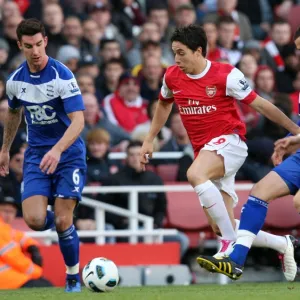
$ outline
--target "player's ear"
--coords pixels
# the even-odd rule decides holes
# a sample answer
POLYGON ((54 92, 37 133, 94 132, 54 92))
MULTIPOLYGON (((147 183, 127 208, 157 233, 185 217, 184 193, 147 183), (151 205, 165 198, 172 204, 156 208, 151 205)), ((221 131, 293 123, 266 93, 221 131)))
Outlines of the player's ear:
POLYGON ((23 48, 21 43, 18 39, 17 44, 19 49, 22 50, 23 50, 23 48))
POLYGON ((44 41, 45 47, 46 47, 48 43, 48 37, 46 36, 44 37, 44 41))
POLYGON ((198 47, 196 51, 198 57, 199 56, 203 56, 203 54, 202 47, 198 47))

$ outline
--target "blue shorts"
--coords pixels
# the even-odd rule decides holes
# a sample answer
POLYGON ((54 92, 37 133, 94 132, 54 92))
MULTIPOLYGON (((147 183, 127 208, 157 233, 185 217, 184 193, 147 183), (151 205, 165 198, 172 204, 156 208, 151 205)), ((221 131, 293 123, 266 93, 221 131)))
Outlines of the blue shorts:
POLYGON ((278 166, 273 169, 285 182, 289 188, 290 189, 290 193, 291 195, 295 195, 300 188, 300 152, 297 152, 286 159, 278 166))
POLYGON ((25 153, 25 156, 23 170, 23 180, 21 188, 22 200, 23 201, 29 197, 36 195, 42 195, 48 197, 48 204, 53 205, 56 197, 68 199, 75 199, 79 201, 81 200, 81 193, 85 184, 86 172, 85 152, 82 156, 79 155, 72 160, 65 162, 60 162, 55 170, 54 174, 48 175, 40 170, 39 165, 35 162, 30 161, 27 156, 31 154, 25 153))

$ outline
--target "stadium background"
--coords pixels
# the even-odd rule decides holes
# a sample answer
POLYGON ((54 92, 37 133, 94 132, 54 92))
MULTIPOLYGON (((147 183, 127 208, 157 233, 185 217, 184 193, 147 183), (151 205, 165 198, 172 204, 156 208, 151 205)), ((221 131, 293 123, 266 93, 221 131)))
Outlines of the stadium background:
MULTIPOLYGON (((300 82, 300 56, 293 43, 293 34, 299 25, 300 1, 280 0, 194 0, 139 0, 84 0, 80 1, 62 0, 25 0, 7 1, 1 0, 0 5, 0 132, 2 137, 4 118, 7 107, 5 85, 7 77, 24 59, 16 44, 16 27, 23 18, 36 17, 45 23, 49 39, 47 53, 69 67, 75 74, 82 92, 86 109, 85 113, 86 125, 82 135, 88 150, 88 165, 87 186, 116 185, 111 176, 126 167, 128 178, 135 178, 136 171, 123 160, 110 159, 110 153, 124 152, 130 140, 143 140, 148 129, 166 67, 174 63, 169 39, 175 27, 196 23, 203 24, 208 36, 208 59, 233 64, 243 72, 252 88, 259 94, 276 105, 293 120, 298 121, 300 82)), ((171 243, 158 246, 137 245, 134 250, 127 245, 128 240, 123 238, 106 238, 107 246, 95 246, 93 238, 82 238, 83 265, 90 258, 101 255, 110 256, 120 265, 153 264, 186 264, 193 275, 193 281, 198 283, 214 281, 215 277, 203 273, 193 261, 198 253, 217 251, 204 242, 215 239, 198 204, 196 197, 191 193, 177 193, 167 192, 165 196, 158 193, 155 205, 149 201, 139 201, 140 212, 154 217, 156 227, 178 228, 180 245, 171 243), (162 207, 159 215, 155 209, 154 205, 162 207)), ((272 169, 271 157, 274 141, 286 135, 285 130, 275 125, 248 107, 238 103, 239 114, 247 125, 249 156, 237 176, 238 183, 255 183, 272 169)), ((192 160, 191 147, 177 111, 175 109, 155 142, 155 151, 160 152, 180 152, 184 155, 180 159, 166 158, 152 161, 149 170, 156 173, 164 184, 186 184, 186 171, 192 160)), ((23 122, 11 151, 10 176, 0 180, 0 185, 4 195, 13 197, 16 202, 20 201, 20 191, 24 150, 26 146, 26 127, 23 122)), ((273 204, 265 228, 271 232, 298 235, 300 220, 292 206, 292 197, 287 197, 273 204)), ((282 280, 279 263, 275 252, 264 249, 253 249, 247 263, 249 270, 248 280, 262 280, 282 280)), ((44 246, 41 238, 41 252, 44 256, 44 275, 58 285, 62 282, 53 278, 53 263, 58 262, 55 271, 64 271, 62 259, 55 246, 44 246)), ((78 230, 96 230, 94 210, 81 205, 75 215, 75 223, 78 230)), ((114 215, 106 214, 106 230, 123 229, 128 228, 128 220, 114 215)), ((110 204, 126 207, 126 196, 94 194, 92 198, 110 204)), ((28 230, 19 211, 13 226, 24 231, 28 230)), ((239 192, 240 204, 236 211, 238 217, 240 207, 246 200, 249 189, 239 192)), ((119 175, 117 185, 129 184, 126 178, 119 175)), ((144 184, 153 184, 145 179, 144 184)))

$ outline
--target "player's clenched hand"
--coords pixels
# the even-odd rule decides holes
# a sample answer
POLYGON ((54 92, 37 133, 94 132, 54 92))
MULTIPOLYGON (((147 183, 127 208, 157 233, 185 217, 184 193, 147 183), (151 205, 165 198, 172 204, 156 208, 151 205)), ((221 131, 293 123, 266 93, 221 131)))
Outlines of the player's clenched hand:
POLYGON ((286 137, 275 142, 275 151, 282 152, 284 152, 284 154, 290 154, 296 152, 300 147, 300 136, 288 136, 290 137, 286 137))
POLYGON ((153 148, 153 143, 145 140, 142 146, 140 153, 140 160, 141 168, 144 172, 146 169, 145 165, 149 163, 149 158, 152 158, 153 148))
POLYGON ((2 152, 1 150, 0 155, 0 176, 7 176, 5 175, 9 174, 9 161, 10 159, 9 152, 2 152))
POLYGON ((277 151, 274 151, 274 152, 271 158, 274 166, 278 166, 282 161, 283 155, 284 157, 284 152, 280 151, 281 152, 277 151))
POLYGON ((42 172, 49 174, 53 174, 55 171, 60 160, 61 154, 61 152, 55 148, 53 147, 52 149, 45 154, 40 164, 40 168, 42 172))

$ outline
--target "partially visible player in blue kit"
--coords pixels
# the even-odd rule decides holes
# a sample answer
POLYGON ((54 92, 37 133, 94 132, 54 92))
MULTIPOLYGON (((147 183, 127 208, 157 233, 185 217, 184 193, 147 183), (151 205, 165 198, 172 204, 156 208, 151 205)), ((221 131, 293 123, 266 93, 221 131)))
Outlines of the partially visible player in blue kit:
MULTIPOLYGON (((232 279, 236 280, 240 278, 243 272, 243 268, 249 251, 256 236, 263 226, 266 218, 269 202, 277 198, 291 194, 295 195, 294 200, 294 206, 300 214, 300 135, 294 136, 291 135, 283 139, 279 140, 275 143, 275 150, 272 159, 276 167, 253 187, 249 196, 247 203, 243 206, 241 215, 240 224, 233 252, 228 256, 219 259, 209 256, 201 256, 197 258, 199 265, 209 271, 225 274, 232 279), (293 154, 286 159, 282 163, 282 159, 285 154, 293 154)), ((293 281, 297 274, 297 268, 292 261, 287 261, 291 270, 288 280, 293 281)), ((300 28, 297 29, 294 40, 297 48, 300 50, 300 28)))
POLYGON ((81 292, 79 269, 79 239, 73 223, 73 211, 78 201, 80 201, 86 173, 86 160, 85 145, 79 136, 84 126, 84 120, 83 113, 84 107, 80 91, 73 74, 66 66, 46 55, 46 48, 48 40, 45 34, 45 29, 42 23, 35 19, 22 20, 17 29, 18 46, 27 59, 18 69, 11 74, 7 82, 7 92, 9 107, 4 130, 3 144, 0 155, 0 176, 7 176, 9 168, 9 151, 16 134, 24 112, 27 125, 27 135, 28 147, 25 153, 23 170, 22 197, 22 204, 23 216, 28 226, 34 230, 41 231, 55 227, 58 234, 60 249, 66 265, 66 292, 81 292), (54 213, 46 209, 48 204, 54 204, 54 213))

